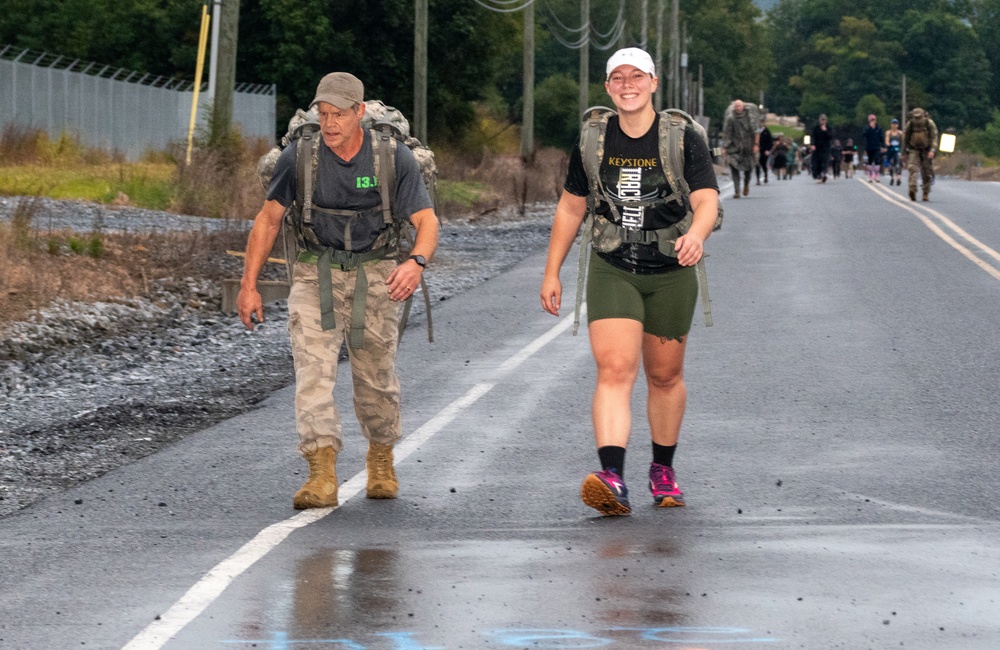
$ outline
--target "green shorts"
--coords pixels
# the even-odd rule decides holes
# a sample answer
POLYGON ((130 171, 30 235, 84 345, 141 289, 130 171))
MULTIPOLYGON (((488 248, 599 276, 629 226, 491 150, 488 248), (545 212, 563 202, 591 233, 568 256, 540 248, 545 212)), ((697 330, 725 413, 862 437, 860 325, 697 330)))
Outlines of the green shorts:
POLYGON ((590 262, 586 291, 588 324, 600 319, 617 318, 628 318, 642 323, 644 332, 663 338, 678 340, 687 335, 691 327, 698 294, 697 279, 695 267, 682 267, 666 273, 644 275, 636 274, 617 268, 593 253, 590 262))

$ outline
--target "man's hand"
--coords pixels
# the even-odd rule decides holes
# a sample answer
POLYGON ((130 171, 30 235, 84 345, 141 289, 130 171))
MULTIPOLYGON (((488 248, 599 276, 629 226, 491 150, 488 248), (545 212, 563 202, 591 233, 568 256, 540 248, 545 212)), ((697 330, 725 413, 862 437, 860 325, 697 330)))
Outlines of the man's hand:
POLYGON ((930 150, 927 155, 928 159, 933 159, 935 156, 935 151, 931 150, 930 150))
POLYGON ((252 318, 256 314, 256 323, 264 323, 264 318, 262 300, 259 292, 255 289, 251 289, 241 288, 237 300, 237 307, 239 318, 251 332, 254 328, 254 322, 252 318))
POLYGON ((395 301, 402 301, 407 299, 413 295, 420 283, 422 276, 423 268, 412 259, 408 259, 396 267, 388 276, 386 284, 390 298, 395 301))

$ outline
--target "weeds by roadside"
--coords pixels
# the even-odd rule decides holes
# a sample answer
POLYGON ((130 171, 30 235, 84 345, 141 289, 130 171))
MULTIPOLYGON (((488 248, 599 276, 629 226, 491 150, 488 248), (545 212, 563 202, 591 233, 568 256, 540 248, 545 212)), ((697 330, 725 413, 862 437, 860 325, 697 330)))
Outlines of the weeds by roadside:
POLYGON ((243 250, 247 235, 247 222, 227 222, 229 226, 220 230, 159 233, 106 233, 97 222, 92 232, 83 234, 36 228, 37 199, 21 199, 10 223, 0 225, 0 323, 17 321, 59 299, 71 301, 107 301, 149 294, 152 281, 167 277, 180 278, 189 276, 221 281, 224 277, 239 277, 243 262, 224 253, 229 249, 243 250))

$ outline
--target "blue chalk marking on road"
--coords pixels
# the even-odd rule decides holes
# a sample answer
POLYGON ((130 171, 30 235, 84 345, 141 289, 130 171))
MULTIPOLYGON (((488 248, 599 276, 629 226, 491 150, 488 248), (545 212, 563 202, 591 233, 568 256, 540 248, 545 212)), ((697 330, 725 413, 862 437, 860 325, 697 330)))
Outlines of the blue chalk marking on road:
POLYGON ((697 627, 673 626, 672 627, 654 628, 623 627, 609 628, 609 630, 620 631, 632 631, 639 632, 642 640, 671 643, 774 643, 779 639, 767 637, 734 638, 743 635, 752 635, 754 631, 743 628, 721 627, 697 627), (686 636, 691 638, 677 638, 680 636, 686 636), (667 637, 662 635, 672 635, 667 637))
MULTIPOLYGON (((633 632, 637 634, 638 640, 665 644, 767 644, 779 642, 778 638, 754 636, 754 631, 746 628, 724 627, 671 626, 667 627, 612 627, 590 632, 579 630, 551 628, 508 628, 482 633, 494 642, 507 646, 567 650, 608 647, 614 646, 619 647, 636 648, 636 637, 623 640, 597 636, 596 632, 611 633, 633 632)), ((290 639, 286 632, 274 632, 271 640, 223 640, 227 644, 254 644, 267 650, 292 650, 294 646, 310 644, 335 645, 337 650, 368 650, 368 647, 350 639, 290 639)), ((393 641, 392 650, 448 650, 441 646, 425 646, 413 637, 419 633, 402 631, 377 633, 373 635, 393 641)))
POLYGON ((425 646, 411 638, 414 633, 410 632, 389 632, 385 633, 377 633, 375 635, 392 639, 395 643, 393 650, 447 650, 439 646, 425 646))
POLYGON ((308 640, 300 639, 289 639, 286 632, 274 632, 272 639, 224 640, 220 643, 231 644, 240 644, 242 645, 251 644, 271 650, 291 650, 293 646, 301 644, 324 644, 331 645, 336 644, 338 650, 342 648, 345 650, 366 650, 365 646, 360 645, 352 640, 348 639, 312 639, 308 640))

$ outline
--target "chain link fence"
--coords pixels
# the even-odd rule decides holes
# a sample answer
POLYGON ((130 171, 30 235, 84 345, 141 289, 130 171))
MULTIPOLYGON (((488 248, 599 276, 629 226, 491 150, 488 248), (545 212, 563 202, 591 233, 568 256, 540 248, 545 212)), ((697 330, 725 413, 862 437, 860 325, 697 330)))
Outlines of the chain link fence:
MULTIPOLYGON (((120 151, 133 161, 148 151, 165 150, 171 143, 187 141, 194 82, 155 75, 9 46, 0 46, 0 129, 12 125, 41 129, 56 139, 64 133, 77 138, 85 145, 120 151)), ((271 84, 242 84, 234 89, 233 122, 245 137, 262 137, 270 141, 275 140, 275 86, 271 84)), ((207 84, 202 84, 196 129, 206 129, 212 100, 207 94, 207 84)))

